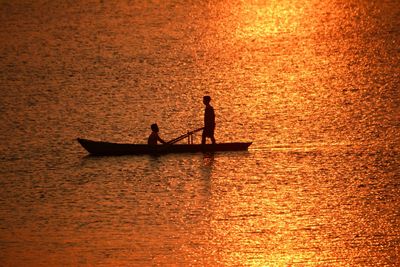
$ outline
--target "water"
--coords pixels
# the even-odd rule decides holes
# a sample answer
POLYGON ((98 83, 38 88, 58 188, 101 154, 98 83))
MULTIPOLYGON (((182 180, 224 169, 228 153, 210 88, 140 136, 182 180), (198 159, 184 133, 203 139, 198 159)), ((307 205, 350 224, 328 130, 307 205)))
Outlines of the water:
POLYGON ((397 1, 297 1, 79 1, 0 1, 0 60, 0 136, 3 141, 0 146, 0 266, 169 266, 398 266, 400 262, 400 215, 398 206, 400 193, 400 123, 399 67, 400 51, 400 8, 397 1), (120 142, 145 143, 152 123, 157 122, 163 138, 169 140, 202 125, 203 108, 202 97, 205 93, 211 95, 217 118, 216 142, 254 141, 248 152, 152 156, 89 157, 76 141, 77 137, 120 142))

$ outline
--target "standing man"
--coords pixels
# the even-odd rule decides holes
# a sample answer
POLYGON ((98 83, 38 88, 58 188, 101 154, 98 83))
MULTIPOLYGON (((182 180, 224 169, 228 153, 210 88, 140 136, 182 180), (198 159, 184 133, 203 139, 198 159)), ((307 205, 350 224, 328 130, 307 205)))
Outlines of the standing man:
POLYGON ((210 138, 212 142, 212 144, 215 144, 214 132, 215 128, 215 115, 213 107, 210 105, 211 97, 209 96, 204 96, 203 98, 203 102, 206 107, 205 106, 204 121, 204 127, 202 135, 202 144, 206 144, 206 137, 210 138))

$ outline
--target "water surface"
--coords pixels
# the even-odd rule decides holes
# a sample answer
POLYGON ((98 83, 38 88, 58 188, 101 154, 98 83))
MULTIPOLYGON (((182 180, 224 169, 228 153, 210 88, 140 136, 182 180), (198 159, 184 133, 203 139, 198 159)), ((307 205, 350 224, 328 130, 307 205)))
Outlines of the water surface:
POLYGON ((0 148, 0 266, 302 266, 396 266, 400 264, 399 166, 400 118, 399 74, 400 8, 397 1, 296 1, 113 1, 81 1, 76 3, 61 1, 0 1, 0 117, 2 142, 0 148), (118 142, 145 143, 152 123, 157 122, 161 129, 160 135, 167 141, 202 125, 204 108, 201 97, 210 94, 217 117, 216 142, 254 141, 248 152, 152 156, 89 157, 76 141, 77 137, 118 142))

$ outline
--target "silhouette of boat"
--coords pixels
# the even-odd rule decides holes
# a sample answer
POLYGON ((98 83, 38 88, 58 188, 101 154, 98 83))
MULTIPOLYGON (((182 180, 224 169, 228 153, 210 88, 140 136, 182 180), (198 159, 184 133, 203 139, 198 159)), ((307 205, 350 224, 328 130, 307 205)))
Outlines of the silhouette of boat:
POLYGON ((243 151, 248 149, 252 142, 245 142, 223 143, 201 145, 201 144, 173 144, 151 146, 146 144, 135 144, 117 143, 98 141, 93 141, 91 140, 78 138, 77 140, 81 145, 84 148, 92 155, 129 155, 152 154, 184 153, 206 152, 225 151, 243 151))

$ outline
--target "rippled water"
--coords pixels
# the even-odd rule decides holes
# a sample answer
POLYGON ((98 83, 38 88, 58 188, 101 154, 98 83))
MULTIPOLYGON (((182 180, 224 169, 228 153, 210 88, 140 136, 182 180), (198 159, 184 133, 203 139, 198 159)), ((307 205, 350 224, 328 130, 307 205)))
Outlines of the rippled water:
POLYGON ((150 265, 211 266, 398 266, 400 262, 400 93, 400 7, 397 0, 377 1, 328 1, 276 1, 0 1, 0 138, 0 266, 146 266, 150 265), (203 125, 202 97, 205 93, 211 95, 217 117, 216 142, 254 141, 248 152, 152 156, 89 157, 76 141, 77 137, 120 142, 145 143, 152 123, 157 122, 163 138, 169 140, 203 125))

